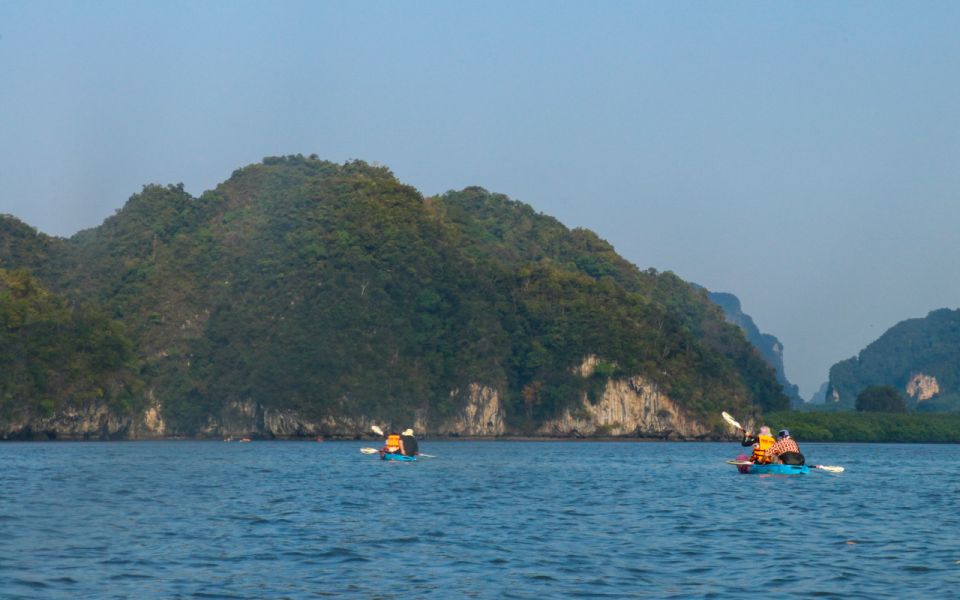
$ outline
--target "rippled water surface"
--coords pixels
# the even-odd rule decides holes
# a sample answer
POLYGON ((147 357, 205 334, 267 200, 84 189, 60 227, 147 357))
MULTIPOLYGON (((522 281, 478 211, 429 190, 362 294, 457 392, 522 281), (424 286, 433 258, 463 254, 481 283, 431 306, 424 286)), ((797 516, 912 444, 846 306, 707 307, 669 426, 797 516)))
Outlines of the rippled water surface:
POLYGON ((805 476, 744 476, 723 462, 741 450, 735 443, 426 442, 420 449, 438 457, 411 463, 382 462, 357 451, 364 443, 266 442, 9 443, 0 445, 0 595, 4 598, 261 598, 356 597, 360 598, 737 597, 759 592, 797 597, 872 598, 958 597, 960 578, 960 446, 807 444, 802 447, 810 462, 845 466, 843 475, 814 472, 805 476))

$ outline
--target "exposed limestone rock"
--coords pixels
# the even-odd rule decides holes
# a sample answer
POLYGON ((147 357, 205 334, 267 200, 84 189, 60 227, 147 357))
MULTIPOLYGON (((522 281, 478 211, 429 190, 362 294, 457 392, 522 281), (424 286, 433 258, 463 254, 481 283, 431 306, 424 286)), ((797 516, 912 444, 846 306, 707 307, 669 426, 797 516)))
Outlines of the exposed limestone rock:
POLYGON ((68 439, 73 440, 96 439, 127 439, 131 426, 130 419, 116 415, 104 404, 88 403, 78 407, 69 407, 49 417, 36 417, 32 419, 21 419, 3 423, 0 433, 4 439, 68 439))
MULTIPOLYGON (((446 434, 454 433, 459 435, 476 436, 495 436, 502 435, 505 431, 505 421, 498 390, 476 383, 471 383, 463 399, 464 405, 461 413, 450 419, 437 428, 438 432, 446 434)), ((460 390, 453 390, 450 395, 453 399, 461 395, 460 390)))
POLYGON ((917 373, 909 381, 906 387, 906 394, 918 401, 925 401, 930 399, 940 393, 940 389, 937 379, 933 376, 917 373))
MULTIPOLYGON (((561 417, 547 421, 537 432, 546 435, 603 435, 618 436, 631 435, 643 437, 668 437, 672 435, 684 437, 695 437, 708 434, 709 430, 697 421, 686 416, 673 401, 659 391, 658 387, 640 376, 626 378, 610 379, 605 386, 602 397, 593 405, 585 393, 578 407, 566 411, 561 417)), ((599 361, 595 355, 587 356, 576 372, 585 377, 590 377, 599 361)))
POLYGON ((151 406, 144 412, 144 427, 146 431, 162 435, 165 431, 165 424, 158 407, 151 406))
POLYGON ((139 420, 135 420, 135 424, 130 433, 130 437, 136 439, 152 438, 156 439, 161 438, 167 435, 167 429, 165 421, 162 415, 162 408, 160 402, 155 396, 153 390, 148 390, 146 395, 149 403, 139 420))
MULTIPOLYGON (((653 384, 640 377, 609 379, 600 399, 593 405, 584 393, 578 406, 538 428, 537 435, 584 436, 597 435, 651 437, 697 437, 710 433, 704 426, 689 418, 653 384)), ((23 419, 18 422, 0 423, 0 437, 25 439, 153 439, 174 435, 164 418, 161 403, 148 391, 149 401, 144 411, 132 418, 117 416, 106 405, 92 404, 79 408, 70 408, 48 418, 23 419)), ((304 438, 318 436, 369 436, 373 424, 388 426, 365 417, 349 417, 332 414, 312 419, 292 410, 268 408, 252 400, 230 402, 197 434, 202 437, 304 438)), ((411 427, 420 436, 432 434, 489 437, 508 434, 500 390, 477 382, 450 392, 451 398, 460 409, 454 416, 438 424, 429 423, 427 413, 419 412, 410 424, 402 424, 402 428, 411 427)), ((574 371, 584 377, 591 377, 600 360, 591 355, 574 371)))
POLYGON ((318 435, 328 428, 321 423, 305 419, 297 411, 266 408, 256 402, 248 400, 230 402, 224 408, 217 419, 211 419, 203 433, 211 436, 238 437, 253 435, 272 438, 276 437, 283 438, 310 437, 318 435))
POLYGON ((595 355, 588 355, 579 367, 575 367, 572 371, 576 374, 578 374, 583 378, 589 378, 594 374, 596 367, 599 362, 599 358, 595 355))

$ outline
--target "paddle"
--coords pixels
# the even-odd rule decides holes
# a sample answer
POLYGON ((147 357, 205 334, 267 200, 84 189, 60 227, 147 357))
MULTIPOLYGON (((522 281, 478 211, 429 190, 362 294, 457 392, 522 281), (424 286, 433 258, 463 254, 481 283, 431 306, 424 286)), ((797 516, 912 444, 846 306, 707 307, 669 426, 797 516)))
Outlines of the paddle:
MULTIPOLYGON (((811 469, 816 469, 834 473, 839 473, 844 472, 844 468, 840 466, 816 465, 808 465, 811 469)), ((729 413, 722 411, 721 415, 725 421, 734 427, 740 430, 745 430, 729 413)), ((738 465, 752 465, 752 461, 737 461, 725 461, 729 464, 738 465)))
MULTIPOLYGON (((838 466, 816 465, 807 465, 809 468, 814 469, 821 470, 833 473, 840 473, 844 472, 844 467, 838 466)), ((753 465, 754 463, 750 461, 736 460, 726 460, 726 464, 742 466, 753 465)))
POLYGON ((721 414, 724 420, 734 427, 739 430, 745 430, 728 412, 723 411, 721 414))
POLYGON ((813 465, 808 465, 814 469, 822 470, 833 473, 840 473, 844 472, 844 467, 840 466, 813 465))
POLYGON ((371 430, 378 435, 383 436, 385 435, 381 428, 376 425, 371 425, 371 430))

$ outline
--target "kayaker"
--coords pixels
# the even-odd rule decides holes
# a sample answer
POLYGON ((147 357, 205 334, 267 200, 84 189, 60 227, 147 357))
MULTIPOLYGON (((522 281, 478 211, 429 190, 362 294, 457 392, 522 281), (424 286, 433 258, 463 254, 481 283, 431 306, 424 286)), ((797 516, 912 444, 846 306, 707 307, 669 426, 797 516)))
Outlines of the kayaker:
POLYGON ((401 449, 401 435, 394 432, 391 432, 386 438, 384 446, 381 450, 381 454, 385 453, 394 454, 400 453, 401 449))
POLYGON ((776 462, 789 465, 805 465, 805 458, 800 451, 797 443, 791 436, 787 429, 781 429, 777 435, 777 441, 767 449, 765 456, 768 458, 768 462, 776 462))
POLYGON ((754 435, 744 429, 743 438, 741 443, 743 447, 752 446, 752 454, 749 460, 756 464, 765 464, 771 461, 766 457, 766 451, 776 443, 769 427, 764 425, 760 427, 759 433, 754 435))
POLYGON ((400 434, 400 452, 405 456, 416 456, 419 452, 418 443, 411 428, 408 428, 400 434))

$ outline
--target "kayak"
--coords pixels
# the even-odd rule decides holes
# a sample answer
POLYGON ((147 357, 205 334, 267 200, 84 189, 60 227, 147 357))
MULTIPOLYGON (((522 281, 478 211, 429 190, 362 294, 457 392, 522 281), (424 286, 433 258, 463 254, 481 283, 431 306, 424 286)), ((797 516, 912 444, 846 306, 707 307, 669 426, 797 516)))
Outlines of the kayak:
POLYGON ((381 455, 381 460, 406 461, 416 461, 416 456, 407 456, 400 454, 396 454, 383 452, 381 455))
POLYGON ((803 465, 768 464, 740 464, 736 465, 741 473, 750 474, 777 474, 788 475, 805 474, 809 473, 809 466, 803 465))

